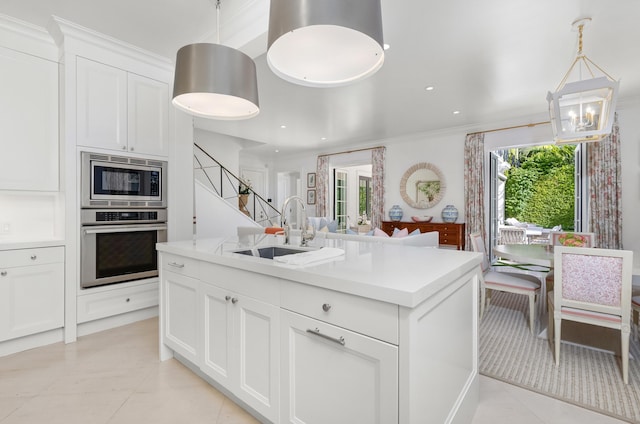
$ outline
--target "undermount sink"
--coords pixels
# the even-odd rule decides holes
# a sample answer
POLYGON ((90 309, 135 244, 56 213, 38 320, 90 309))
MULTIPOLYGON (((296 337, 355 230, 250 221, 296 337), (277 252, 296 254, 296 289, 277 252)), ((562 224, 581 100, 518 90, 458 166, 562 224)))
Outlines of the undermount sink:
POLYGON ((267 247, 263 247, 259 248, 249 249, 235 251, 232 253, 236 253, 251 256, 264 258, 268 259, 272 259, 275 257, 306 252, 317 249, 313 248, 295 247, 272 246, 267 247))

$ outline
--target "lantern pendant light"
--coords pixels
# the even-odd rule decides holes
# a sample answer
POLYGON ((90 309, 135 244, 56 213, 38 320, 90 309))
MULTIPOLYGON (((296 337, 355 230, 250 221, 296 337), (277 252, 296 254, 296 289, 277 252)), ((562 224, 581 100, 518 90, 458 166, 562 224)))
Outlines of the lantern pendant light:
POLYGON ((217 44, 205 43, 199 43, 187 45, 179 49, 177 53, 173 94, 173 105, 189 114, 200 117, 225 120, 230 120, 251 118, 259 113, 259 105, 255 62, 247 55, 237 50, 220 44, 220 0, 216 4, 217 28, 217 44))
POLYGON ((583 46, 582 39, 584 25, 591 21, 591 17, 574 21, 572 25, 579 31, 578 54, 555 92, 549 92, 547 98, 555 143, 572 143, 588 141, 599 141, 611 132, 618 92, 619 82, 614 79, 585 55, 582 50, 583 46), (578 80, 574 82, 567 82, 577 66, 578 80), (583 73, 588 73, 590 79, 583 79, 583 73), (595 71, 600 72, 597 76, 595 71))
POLYGON ((346 85, 368 77, 380 69, 384 61, 384 54, 380 0, 271 0, 269 21, 267 61, 271 70, 282 79, 299 85, 315 87, 332 87, 346 85))

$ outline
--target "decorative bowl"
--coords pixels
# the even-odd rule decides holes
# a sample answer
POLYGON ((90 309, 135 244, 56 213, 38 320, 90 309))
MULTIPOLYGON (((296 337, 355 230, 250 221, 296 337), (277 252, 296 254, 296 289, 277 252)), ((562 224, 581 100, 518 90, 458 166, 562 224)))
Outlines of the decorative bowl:
POLYGON ((415 222, 429 222, 432 220, 433 216, 412 216, 411 219, 415 222))

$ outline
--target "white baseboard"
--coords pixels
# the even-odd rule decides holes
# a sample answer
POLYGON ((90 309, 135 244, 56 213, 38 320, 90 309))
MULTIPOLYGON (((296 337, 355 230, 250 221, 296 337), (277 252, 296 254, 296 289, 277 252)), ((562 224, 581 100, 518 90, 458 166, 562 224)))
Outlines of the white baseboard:
POLYGON ((158 316, 158 306, 147 308, 96 320, 79 324, 77 331, 78 337, 118 327, 154 317, 158 316))
POLYGON ((0 342, 0 357, 1 357, 28 350, 35 348, 52 344, 62 342, 64 338, 62 329, 61 328, 14 339, 0 342))

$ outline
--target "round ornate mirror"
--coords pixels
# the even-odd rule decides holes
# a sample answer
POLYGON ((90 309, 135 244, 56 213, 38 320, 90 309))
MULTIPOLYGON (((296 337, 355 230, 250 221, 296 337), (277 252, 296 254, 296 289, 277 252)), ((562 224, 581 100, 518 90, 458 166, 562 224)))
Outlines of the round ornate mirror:
POLYGON ((446 190, 446 186, 444 177, 440 170, 434 165, 430 163, 419 163, 409 168, 404 174, 400 183, 401 196, 406 203, 412 207, 419 209, 426 209, 435 206, 443 197, 446 190))

